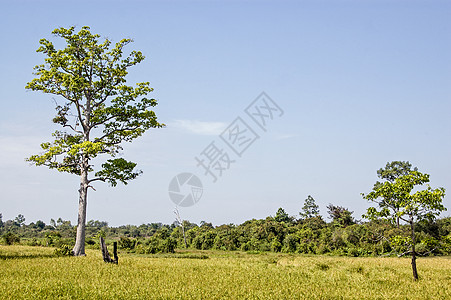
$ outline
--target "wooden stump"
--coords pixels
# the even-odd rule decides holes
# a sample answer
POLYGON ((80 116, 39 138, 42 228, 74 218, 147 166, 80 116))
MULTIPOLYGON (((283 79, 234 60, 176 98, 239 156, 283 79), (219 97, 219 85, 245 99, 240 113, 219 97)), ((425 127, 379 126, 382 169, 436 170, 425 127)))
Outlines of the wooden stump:
POLYGON ((104 237, 100 237, 100 245, 103 257, 103 260, 108 263, 111 263, 118 264, 117 247, 117 242, 114 242, 113 245, 113 253, 114 259, 111 258, 108 251, 107 247, 103 238, 104 237))

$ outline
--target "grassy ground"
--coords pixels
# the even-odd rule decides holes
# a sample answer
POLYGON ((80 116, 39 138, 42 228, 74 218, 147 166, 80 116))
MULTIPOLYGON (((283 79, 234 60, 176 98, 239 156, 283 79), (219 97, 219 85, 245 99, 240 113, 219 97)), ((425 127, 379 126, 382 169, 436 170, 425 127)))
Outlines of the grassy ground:
POLYGON ((0 246, 0 299, 7 299, 451 299, 451 258, 424 258, 418 260, 420 280, 416 283, 412 279, 410 260, 403 258, 350 258, 346 257, 306 256, 270 253, 264 254, 251 254, 236 252, 194 251, 169 255, 149 256, 119 254, 119 265, 105 264, 102 260, 100 251, 89 250, 86 257, 53 257, 53 248, 45 248, 21 246, 0 246))

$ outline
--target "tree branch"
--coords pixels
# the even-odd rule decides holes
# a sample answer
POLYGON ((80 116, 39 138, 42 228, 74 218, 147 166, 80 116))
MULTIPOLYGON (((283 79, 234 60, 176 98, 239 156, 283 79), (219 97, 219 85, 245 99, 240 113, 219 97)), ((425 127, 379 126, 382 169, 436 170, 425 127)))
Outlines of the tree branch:
POLYGON ((98 177, 88 180, 88 184, 92 183, 90 182, 100 181, 105 182, 106 180, 106 178, 101 177, 98 177))
POLYGON ((81 134, 83 134, 83 132, 75 129, 72 125, 68 124, 64 124, 63 127, 67 127, 71 128, 74 132, 81 134))

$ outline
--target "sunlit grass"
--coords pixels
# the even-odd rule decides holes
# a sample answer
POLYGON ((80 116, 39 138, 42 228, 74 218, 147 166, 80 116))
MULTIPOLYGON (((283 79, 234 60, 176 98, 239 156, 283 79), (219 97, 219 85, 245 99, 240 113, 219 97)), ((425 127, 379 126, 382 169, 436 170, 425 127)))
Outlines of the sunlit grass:
POLYGON ((0 299, 206 299, 405 299, 451 299, 451 258, 423 258, 418 260, 420 280, 416 283, 412 279, 410 260, 406 258, 359 258, 312 256, 304 256, 270 253, 253 255, 241 252, 201 251, 180 252, 172 255, 144 256, 120 254, 118 265, 105 264, 99 251, 89 250, 86 257, 51 257, 53 250, 49 248, 18 246, 0 246, 0 299))

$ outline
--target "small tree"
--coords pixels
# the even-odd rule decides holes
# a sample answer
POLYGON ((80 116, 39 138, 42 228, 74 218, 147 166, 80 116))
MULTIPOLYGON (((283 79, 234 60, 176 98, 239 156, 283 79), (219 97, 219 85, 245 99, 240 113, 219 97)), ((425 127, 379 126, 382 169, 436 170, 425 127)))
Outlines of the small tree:
POLYGON ((113 187, 119 182, 125 183, 135 178, 142 172, 135 170, 136 163, 114 157, 121 151, 123 142, 131 142, 149 129, 165 126, 157 122, 156 114, 150 108, 157 105, 157 100, 144 97, 153 90, 148 82, 138 83, 135 87, 126 85, 126 77, 129 68, 141 62, 145 58, 140 51, 132 51, 127 57, 123 58, 124 47, 133 40, 124 38, 111 47, 111 41, 106 39, 102 42, 99 35, 90 33, 90 27, 84 27, 76 34, 73 27, 55 29, 52 34, 63 39, 66 44, 66 48, 59 50, 55 49, 54 44, 46 39, 39 40, 41 45, 37 51, 46 55, 45 63, 35 67, 37 77, 26 85, 27 89, 56 95, 63 99, 63 103, 56 106, 56 115, 53 121, 65 130, 53 133, 54 141, 41 144, 44 153, 31 156, 28 161, 38 166, 42 165, 63 172, 74 174, 80 177, 78 220, 75 245, 73 249, 74 255, 84 255, 86 212, 88 188, 96 181, 109 182, 113 187), (93 160, 103 153, 114 158, 94 164, 93 160), (94 177, 88 175, 96 170, 94 177))
POLYGON ((46 225, 43 221, 39 220, 36 222, 36 226, 39 230, 43 230, 46 225))
POLYGON ((25 217, 21 214, 19 214, 15 219, 14 221, 17 225, 18 226, 20 227, 24 225, 25 223, 25 217))
POLYGON ((292 220, 291 219, 288 214, 287 214, 283 208, 279 208, 275 215, 274 220, 277 222, 283 222, 288 223, 292 220))
POLYGON ((308 195, 304 202, 304 206, 302 207, 302 211, 299 213, 302 219, 307 219, 319 216, 319 207, 315 202, 314 198, 310 195, 308 195))
POLYGON ((334 223, 340 226, 345 227, 356 223, 352 215, 353 212, 348 210, 347 208, 340 206, 335 206, 331 204, 327 205, 328 213, 333 221, 333 223, 334 223))
POLYGON ((363 217, 370 219, 382 218, 392 220, 398 217, 410 225, 410 245, 411 261, 414 281, 418 279, 415 246, 416 242, 415 233, 415 223, 425 219, 432 220, 447 208, 442 205, 442 200, 445 194, 445 188, 432 189, 428 184, 425 189, 412 192, 415 187, 424 185, 429 182, 429 175, 421 173, 417 171, 410 171, 408 174, 400 176, 391 181, 387 181, 379 185, 375 185, 370 193, 362 195, 364 199, 378 204, 378 207, 372 207, 368 208, 367 213, 363 217), (397 206, 397 210, 392 209, 397 206))
MULTIPOLYGON (((390 163, 388 161, 385 168, 380 168, 377 172, 378 177, 393 183, 395 179, 401 176, 408 175, 411 170, 412 172, 412 166, 409 161, 394 161, 390 163)), ((399 203, 398 199, 392 199, 389 208, 396 214, 399 210, 399 203)), ((395 221, 398 228, 399 228, 399 218, 400 217, 396 216, 395 221)), ((416 166, 413 171, 419 171, 416 166)), ((375 186, 382 184, 378 181, 375 186)))

